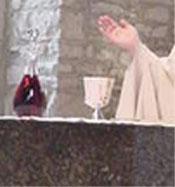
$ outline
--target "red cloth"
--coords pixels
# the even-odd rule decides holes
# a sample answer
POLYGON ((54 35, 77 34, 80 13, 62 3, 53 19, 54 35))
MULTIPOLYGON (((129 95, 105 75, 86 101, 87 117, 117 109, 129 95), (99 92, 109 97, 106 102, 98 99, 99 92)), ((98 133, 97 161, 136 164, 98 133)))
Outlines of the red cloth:
POLYGON ((29 74, 25 74, 21 82, 17 88, 13 102, 13 107, 15 111, 18 116, 28 116, 32 115, 37 116, 42 116, 42 114, 46 106, 46 101, 45 94, 42 92, 39 80, 36 74, 32 78, 29 74))

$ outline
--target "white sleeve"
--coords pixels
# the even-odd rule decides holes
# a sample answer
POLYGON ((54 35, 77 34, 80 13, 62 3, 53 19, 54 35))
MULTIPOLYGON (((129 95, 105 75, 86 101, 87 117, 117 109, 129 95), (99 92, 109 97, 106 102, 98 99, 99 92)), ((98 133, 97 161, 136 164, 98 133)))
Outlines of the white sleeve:
POLYGON ((175 81, 175 44, 171 51, 169 56, 167 58, 163 58, 166 60, 161 60, 165 62, 163 63, 164 69, 169 77, 174 81, 175 81))
POLYGON ((175 61, 175 45, 174 45, 170 53, 169 57, 170 59, 174 59, 175 61))
POLYGON ((148 66, 153 63, 158 63, 156 62, 160 59, 142 43, 139 43, 135 54, 132 62, 126 71, 122 87, 119 103, 118 108, 116 114, 116 118, 121 119, 136 119, 138 111, 139 99, 140 91, 142 86, 144 74, 148 73, 147 72, 148 66))

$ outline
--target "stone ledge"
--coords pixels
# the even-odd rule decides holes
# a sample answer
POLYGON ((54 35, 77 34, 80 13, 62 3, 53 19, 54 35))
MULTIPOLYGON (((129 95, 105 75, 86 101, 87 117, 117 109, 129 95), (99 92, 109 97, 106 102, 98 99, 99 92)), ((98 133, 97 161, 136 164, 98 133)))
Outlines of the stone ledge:
POLYGON ((5 115, 7 116, 0 116, 0 121, 24 122, 34 122, 38 123, 42 122, 49 123, 53 123, 53 124, 57 123, 80 124, 91 124, 98 125, 103 124, 103 125, 122 126, 137 126, 143 128, 141 127, 146 127, 160 128, 162 127, 175 129, 175 123, 167 123, 162 121, 158 122, 142 121, 127 120, 123 120, 121 119, 117 120, 114 118, 110 120, 102 119, 95 120, 97 119, 95 119, 75 117, 37 117, 33 116, 29 117, 20 117, 9 115, 11 116, 5 115))

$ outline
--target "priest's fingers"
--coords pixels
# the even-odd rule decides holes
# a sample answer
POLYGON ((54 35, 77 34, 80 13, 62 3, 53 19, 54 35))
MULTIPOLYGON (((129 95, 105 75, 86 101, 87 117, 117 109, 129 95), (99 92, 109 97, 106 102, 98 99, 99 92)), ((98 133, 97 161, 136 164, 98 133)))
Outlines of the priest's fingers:
POLYGON ((121 19, 119 22, 120 26, 123 27, 127 27, 129 24, 130 26, 129 21, 128 23, 125 19, 121 19))
POLYGON ((105 16, 101 16, 99 19, 99 21, 103 23, 109 25, 107 24, 112 25, 113 25, 117 27, 117 25, 118 25, 116 21, 109 16, 107 15, 103 15, 105 16))
POLYGON ((108 34, 104 28, 103 27, 99 27, 100 32, 104 35, 107 36, 108 36, 108 34))
POLYGON ((116 29, 117 29, 118 25, 117 23, 107 16, 102 16, 98 19, 98 23, 102 31, 102 28, 104 32, 105 30, 107 33, 111 33, 112 32, 116 29))
POLYGON ((108 23, 112 25, 118 27, 116 26, 120 26, 118 24, 114 19, 107 15, 104 15, 103 18, 104 19, 108 20, 108 23))
POLYGON ((116 33, 117 29, 115 26, 111 25, 107 27, 105 27, 102 25, 100 26, 99 27, 100 31, 102 31, 106 33, 107 34, 111 34, 115 31, 116 33))
POLYGON ((113 19, 108 16, 101 16, 98 20, 98 24, 101 25, 106 28, 107 27, 112 26, 113 27, 117 27, 118 25, 113 19))

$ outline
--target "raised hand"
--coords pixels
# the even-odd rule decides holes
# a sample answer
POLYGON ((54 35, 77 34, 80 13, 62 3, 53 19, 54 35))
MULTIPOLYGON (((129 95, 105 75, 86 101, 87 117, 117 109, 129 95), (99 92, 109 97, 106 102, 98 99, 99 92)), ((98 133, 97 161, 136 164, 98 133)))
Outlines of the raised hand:
POLYGON ((127 50, 131 55, 134 55, 136 48, 139 42, 139 36, 137 31, 136 28, 125 20, 123 19, 118 22, 118 23, 112 19, 112 18, 107 15, 103 16, 101 16, 98 20, 99 29, 103 35, 109 39, 112 42, 116 44, 123 49, 127 50))

